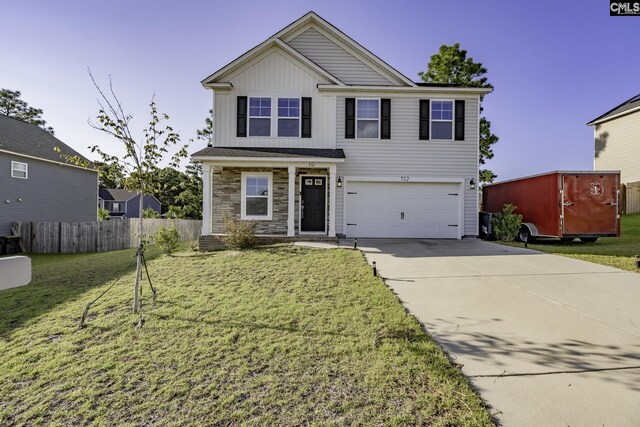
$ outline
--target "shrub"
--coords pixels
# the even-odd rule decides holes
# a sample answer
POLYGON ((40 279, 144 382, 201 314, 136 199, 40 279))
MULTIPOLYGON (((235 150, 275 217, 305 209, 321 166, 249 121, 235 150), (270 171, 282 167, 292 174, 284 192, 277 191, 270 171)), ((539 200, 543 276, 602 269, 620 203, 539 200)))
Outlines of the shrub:
POLYGON ((257 246, 257 239, 255 235, 255 227, 256 223, 254 221, 240 220, 225 214, 223 220, 226 230, 226 234, 224 238, 224 243, 227 248, 237 250, 248 249, 257 246))
POLYGON ((160 218, 160 213, 159 213, 151 208, 150 207, 143 210, 143 218, 155 219, 160 218))
POLYGON ((168 229, 165 226, 161 225, 155 235, 154 238, 155 243, 158 245, 165 254, 170 254, 177 249, 180 238, 177 230, 175 225, 171 225, 168 229))
POLYGON ((494 233, 497 239, 506 242, 513 241, 516 237, 521 226, 522 219, 522 215, 513 213, 517 207, 510 204, 505 204, 501 212, 495 213, 491 221, 494 233))
POLYGON ((103 221, 109 218, 109 211, 105 209, 101 208, 99 208, 98 211, 98 221, 103 221))

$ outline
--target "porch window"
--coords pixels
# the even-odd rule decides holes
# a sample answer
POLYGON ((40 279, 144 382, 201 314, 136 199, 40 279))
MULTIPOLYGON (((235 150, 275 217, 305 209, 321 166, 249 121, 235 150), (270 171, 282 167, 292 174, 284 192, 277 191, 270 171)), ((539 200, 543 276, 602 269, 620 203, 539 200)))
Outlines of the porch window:
POLYGON ((431 100, 431 140, 453 140, 453 101, 446 100, 431 100))
POLYGON ((356 138, 372 138, 376 139, 379 138, 380 112, 380 99, 356 99, 356 138))
POLYGON ((300 98, 278 98, 278 137, 300 137, 300 98))
POLYGON ((249 97, 249 136, 257 136, 270 137, 271 133, 271 98, 267 97, 249 97))
POLYGON ((12 178, 16 178, 27 179, 28 177, 28 165, 29 164, 21 162, 13 161, 11 163, 11 174, 12 178))
POLYGON ((241 192, 242 196, 241 205, 241 219, 272 220, 272 179, 273 177, 271 172, 242 172, 241 177, 241 192))

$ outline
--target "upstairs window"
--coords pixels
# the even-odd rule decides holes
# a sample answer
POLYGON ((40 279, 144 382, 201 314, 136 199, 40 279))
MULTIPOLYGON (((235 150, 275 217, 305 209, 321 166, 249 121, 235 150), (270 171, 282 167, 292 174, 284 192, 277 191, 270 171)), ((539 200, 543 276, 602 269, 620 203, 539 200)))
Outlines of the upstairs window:
POLYGON ((300 137, 300 98, 278 98, 278 129, 277 133, 278 137, 300 137))
POLYGON ((356 138, 372 138, 376 139, 379 138, 380 116, 380 99, 356 99, 356 138))
POLYGON ((27 179, 28 177, 28 165, 29 164, 21 162, 13 161, 11 163, 11 174, 12 178, 14 178, 27 179))
POLYGON ((431 100, 431 140, 453 140, 453 101, 445 100, 431 100))
POLYGON ((271 98, 265 97, 249 97, 249 136, 256 136, 271 137, 271 98))

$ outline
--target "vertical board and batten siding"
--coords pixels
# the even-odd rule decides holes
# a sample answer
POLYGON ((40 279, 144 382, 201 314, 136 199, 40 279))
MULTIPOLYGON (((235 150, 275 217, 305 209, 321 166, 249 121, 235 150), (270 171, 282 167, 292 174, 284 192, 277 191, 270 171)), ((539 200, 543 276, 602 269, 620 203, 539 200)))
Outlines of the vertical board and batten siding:
POLYGON ((596 153, 594 165, 596 170, 621 170, 621 182, 624 183, 640 181, 640 111, 623 116, 619 117, 595 126, 596 149, 596 153))
MULTIPOLYGON (((347 159, 345 163, 338 165, 338 176, 398 177, 405 176, 436 178, 477 179, 478 167, 478 100, 476 96, 468 97, 452 95, 425 95, 419 96, 391 96, 391 140, 345 139, 345 96, 337 96, 336 113, 336 129, 337 147, 344 150, 347 159), (465 99, 465 140, 440 142, 428 140, 419 140, 419 102, 421 98, 438 99, 465 99)), ((467 190, 463 184, 464 198, 464 226, 462 235, 477 235, 478 207, 478 190, 467 190)), ((337 233, 343 233, 344 193, 341 187, 337 194, 336 201, 337 233)), ((387 95, 365 94, 352 96, 390 97, 387 95)))
MULTIPOLYGON (((28 253, 88 253, 113 251, 136 247, 140 219, 117 219, 108 221, 82 222, 18 222, 13 224, 17 231, 25 248, 28 253)), ((143 223, 143 235, 148 236, 155 234, 161 225, 168 227, 175 225, 181 240, 185 241, 196 240, 200 234, 202 224, 201 220, 183 220, 145 219, 143 223)))
MULTIPOLYGON (((329 82, 315 76, 302 65, 289 58, 287 54, 276 47, 264 53, 259 59, 244 67, 227 79, 234 87, 229 91, 217 91, 215 97, 215 123, 220 125, 215 126, 215 135, 214 142, 215 146, 232 147, 284 147, 317 148, 335 148, 335 126, 334 122, 335 112, 335 97, 331 95, 320 95, 316 85, 329 82), (304 97, 312 97, 312 138, 236 137, 236 120, 237 96, 262 95, 266 96, 293 95, 304 97)), ((272 110, 277 109, 277 105, 272 105, 272 110)))
POLYGON ((384 77, 362 61, 323 35, 314 28, 310 28, 288 42, 289 45, 337 78, 347 85, 379 85, 388 86, 399 84, 384 77))
POLYGON ((97 217, 98 189, 98 175, 95 171, 91 171, 79 168, 0 152, 0 235, 10 235, 10 224, 15 221, 95 221, 97 217), (11 161, 27 163, 28 167, 28 179, 11 178, 11 161))

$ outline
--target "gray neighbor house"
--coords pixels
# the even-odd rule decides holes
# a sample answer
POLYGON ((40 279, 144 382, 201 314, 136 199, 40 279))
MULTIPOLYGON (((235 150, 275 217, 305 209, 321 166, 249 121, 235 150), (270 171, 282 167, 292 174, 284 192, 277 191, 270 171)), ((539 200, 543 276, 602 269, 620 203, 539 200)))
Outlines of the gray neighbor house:
MULTIPOLYGON (((100 208, 105 209, 109 212, 109 217, 135 218, 139 218, 139 196, 137 192, 123 189, 99 189, 99 204, 100 208)), ((145 195, 143 202, 143 209, 150 208, 160 214, 161 212, 161 203, 152 195, 145 195)))
POLYGON ((61 154, 83 157, 74 150, 41 128, 0 114, 0 235, 11 235, 10 225, 15 221, 43 221, 64 222, 97 221, 98 175, 97 171, 68 164, 61 158, 61 154), (59 147, 62 152, 56 152, 55 147, 59 147))

